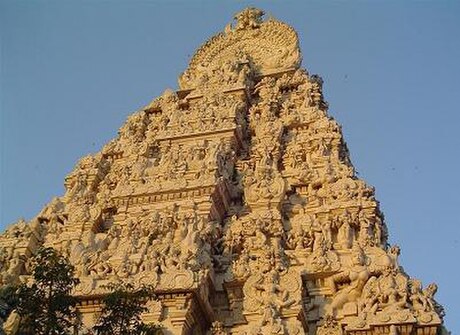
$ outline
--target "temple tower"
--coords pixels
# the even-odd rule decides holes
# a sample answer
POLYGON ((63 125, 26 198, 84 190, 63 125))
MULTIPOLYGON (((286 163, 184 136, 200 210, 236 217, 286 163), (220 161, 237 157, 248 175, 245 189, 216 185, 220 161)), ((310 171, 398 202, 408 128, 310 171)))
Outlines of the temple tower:
POLYGON ((53 247, 68 257, 76 269, 81 282, 74 293, 78 297, 86 326, 90 327, 107 283, 115 281, 154 285, 159 299, 148 302, 149 312, 144 315, 145 321, 162 323, 164 334, 307 334, 330 335, 349 334, 436 335, 442 327, 443 310, 434 299, 436 284, 424 286, 404 272, 398 263, 399 248, 387 244, 388 232, 372 188, 356 176, 340 127, 327 113, 328 105, 323 99, 321 78, 301 68, 301 56, 297 34, 291 27, 274 19, 263 20, 262 10, 248 8, 235 16, 235 21, 199 48, 179 78, 179 91, 168 90, 141 110, 131 115, 119 131, 118 137, 106 144, 99 153, 82 158, 65 180, 66 194, 52 201, 28 224, 22 221, 10 227, 0 236, 2 284, 15 283, 28 280, 27 261, 41 245, 53 247))

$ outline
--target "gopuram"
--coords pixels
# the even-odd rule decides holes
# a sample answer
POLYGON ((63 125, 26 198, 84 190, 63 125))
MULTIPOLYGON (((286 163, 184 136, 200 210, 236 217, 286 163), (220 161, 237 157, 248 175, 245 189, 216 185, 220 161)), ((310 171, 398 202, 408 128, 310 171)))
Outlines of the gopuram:
POLYGON ((161 323, 163 334, 223 334, 414 335, 442 334, 444 310, 435 300, 436 284, 425 285, 406 274, 398 262, 399 247, 387 245, 388 232, 372 187, 356 177, 339 124, 327 114, 328 106, 322 95, 322 79, 302 69, 298 37, 293 28, 274 19, 264 20, 262 10, 248 8, 237 14, 234 21, 200 47, 179 79, 179 91, 167 90, 144 108, 131 115, 119 131, 118 137, 105 145, 100 152, 82 158, 65 180, 66 194, 53 200, 30 222, 20 221, 10 226, 0 237, 1 284, 26 282, 30 276, 28 261, 40 246, 50 246, 67 256, 76 269, 80 283, 73 294, 80 299, 79 308, 86 326, 90 327, 107 283, 121 281, 136 285, 154 285, 157 298, 148 302, 149 312, 142 316, 146 322, 161 323))

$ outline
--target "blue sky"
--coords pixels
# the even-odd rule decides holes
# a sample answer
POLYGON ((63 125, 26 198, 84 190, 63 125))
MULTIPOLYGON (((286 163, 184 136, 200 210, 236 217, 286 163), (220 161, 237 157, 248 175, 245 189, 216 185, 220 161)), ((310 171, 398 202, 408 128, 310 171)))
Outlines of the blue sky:
POLYGON ((176 88, 177 77, 185 68, 195 49, 213 34, 223 29, 234 13, 249 5, 254 5, 293 26, 299 33, 304 60, 302 65, 325 79, 325 95, 330 105, 330 114, 340 122, 355 166, 361 177, 376 188, 390 233, 390 240, 402 247, 401 263, 409 274, 420 279, 426 284, 434 281, 439 284, 438 299, 447 309, 446 325, 455 333, 460 333, 460 296, 457 284, 460 280, 460 221, 459 216, 460 114, 458 104, 460 81, 460 1, 358 1, 353 2, 303 1, 183 1, 0 1, 1 70, 0 75, 1 122, 0 127, 1 162, 0 223, 2 228, 22 216, 30 220, 54 195, 63 195, 63 180, 81 156, 98 151, 102 145, 113 137, 128 115, 143 106, 168 87, 176 88))

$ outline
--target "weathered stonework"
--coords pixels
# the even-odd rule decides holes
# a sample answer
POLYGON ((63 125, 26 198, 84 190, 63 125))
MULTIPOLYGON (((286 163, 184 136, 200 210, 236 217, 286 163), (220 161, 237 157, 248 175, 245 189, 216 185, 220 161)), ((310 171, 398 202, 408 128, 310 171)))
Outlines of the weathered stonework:
POLYGON ((135 285, 153 284, 159 300, 150 302, 145 321, 162 323, 164 334, 354 334, 436 335, 442 324, 443 310, 434 299, 436 284, 423 285, 405 273, 398 263, 399 248, 387 244, 387 230, 372 188, 356 177, 340 127, 327 113, 328 104, 323 99, 321 78, 300 68, 301 58, 296 32, 289 26, 273 19, 263 21, 263 11, 249 8, 236 15, 234 22, 199 48, 179 80, 179 91, 169 90, 129 118, 119 131, 119 136, 104 146, 100 153, 82 158, 65 181, 66 195, 54 199, 29 223, 21 221, 9 227, 0 237, 0 264, 2 285, 29 281, 29 259, 41 245, 53 247, 69 257, 81 282, 74 293, 81 298, 80 309, 87 327, 91 326, 106 284, 113 281, 127 281, 135 285))

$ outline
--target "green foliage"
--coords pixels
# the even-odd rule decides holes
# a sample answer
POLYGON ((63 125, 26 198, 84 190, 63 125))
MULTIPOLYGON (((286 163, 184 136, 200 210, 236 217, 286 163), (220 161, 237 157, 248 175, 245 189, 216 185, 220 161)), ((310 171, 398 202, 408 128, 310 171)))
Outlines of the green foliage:
POLYGON ((117 283, 106 286, 110 292, 103 299, 103 307, 100 316, 96 325, 93 329, 97 335, 150 335, 161 334, 158 325, 149 325, 142 323, 141 314, 147 311, 145 305, 148 300, 154 298, 153 288, 146 286, 136 289, 132 284, 126 283, 117 283))
POLYGON ((16 293, 17 289, 17 287, 12 285, 5 285, 7 286, 0 287, 0 318, 4 320, 6 320, 11 311, 17 307, 18 302, 18 298, 16 293))
POLYGON ((18 304, 17 309, 22 318, 20 334, 26 335, 30 334, 39 335, 58 335, 72 334, 77 318, 77 312, 75 307, 77 303, 77 299, 70 295, 72 290, 80 281, 74 277, 74 267, 70 264, 66 258, 60 255, 52 248, 41 248, 33 259, 32 274, 34 281, 32 285, 28 285, 22 284, 18 290, 18 304))

